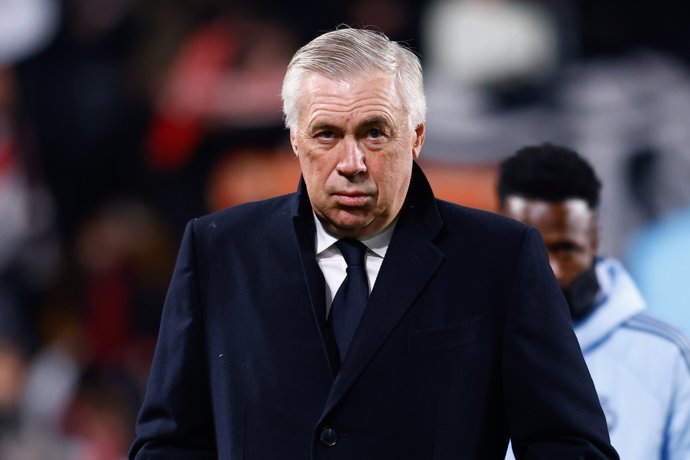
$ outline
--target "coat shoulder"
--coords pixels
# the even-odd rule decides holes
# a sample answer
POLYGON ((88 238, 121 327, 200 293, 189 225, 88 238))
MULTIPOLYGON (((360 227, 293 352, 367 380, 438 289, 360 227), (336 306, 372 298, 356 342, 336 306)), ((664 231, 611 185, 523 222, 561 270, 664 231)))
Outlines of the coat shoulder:
POLYGON ((493 240, 512 239, 522 240, 529 227, 522 223, 497 213, 479 209, 472 208, 441 200, 437 200, 438 209, 445 226, 451 234, 456 234, 465 235, 469 238, 477 238, 481 240, 488 239, 493 240))
POLYGON ((288 194, 264 200, 245 203, 218 211, 195 219, 194 226, 197 233, 205 236, 212 234, 254 235, 267 231, 279 231, 278 227, 290 224, 292 220, 297 199, 296 194, 288 194))

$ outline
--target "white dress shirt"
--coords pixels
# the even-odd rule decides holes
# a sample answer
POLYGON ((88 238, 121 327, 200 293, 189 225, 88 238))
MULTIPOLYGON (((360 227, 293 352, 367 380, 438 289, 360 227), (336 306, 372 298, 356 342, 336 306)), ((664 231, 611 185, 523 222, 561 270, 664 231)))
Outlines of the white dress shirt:
MULTIPOLYGON (((347 265, 344 258, 335 244, 340 239, 327 232, 320 220, 314 215, 316 230, 316 260, 325 278, 326 312, 328 317, 333 299, 338 289, 346 277, 346 271, 347 265)), ((365 256, 365 263, 370 293, 372 290, 385 256, 397 221, 395 221, 382 232, 370 237, 359 239, 367 248, 365 256)))

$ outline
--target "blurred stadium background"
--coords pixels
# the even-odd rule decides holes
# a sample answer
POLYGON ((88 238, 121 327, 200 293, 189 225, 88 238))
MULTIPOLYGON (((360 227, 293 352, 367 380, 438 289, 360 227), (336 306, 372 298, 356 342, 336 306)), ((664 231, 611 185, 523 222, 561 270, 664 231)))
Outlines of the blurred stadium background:
POLYGON ((190 218, 239 203, 294 191, 300 174, 281 120, 279 92, 284 69, 295 49, 318 34, 342 24, 372 27, 408 44, 424 61, 429 110, 427 142, 420 158, 439 197, 467 205, 495 211, 495 165, 522 145, 552 141, 572 146, 592 161, 603 180, 602 252, 627 262, 653 304, 663 302, 669 319, 690 329, 690 308, 680 290, 690 279, 686 264, 689 254, 690 168, 690 28, 680 0, 455 0, 249 1, 213 0, 0 0, 0 460, 121 459, 126 456, 155 341, 161 308, 183 226, 190 218))

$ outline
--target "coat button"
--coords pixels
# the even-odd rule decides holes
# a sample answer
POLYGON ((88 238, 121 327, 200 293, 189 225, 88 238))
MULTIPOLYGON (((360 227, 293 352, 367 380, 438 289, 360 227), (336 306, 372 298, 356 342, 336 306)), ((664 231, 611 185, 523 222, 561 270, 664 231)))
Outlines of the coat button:
POLYGON ((328 447, 334 447, 338 441, 338 433, 331 428, 323 428, 320 435, 320 440, 322 444, 328 447))

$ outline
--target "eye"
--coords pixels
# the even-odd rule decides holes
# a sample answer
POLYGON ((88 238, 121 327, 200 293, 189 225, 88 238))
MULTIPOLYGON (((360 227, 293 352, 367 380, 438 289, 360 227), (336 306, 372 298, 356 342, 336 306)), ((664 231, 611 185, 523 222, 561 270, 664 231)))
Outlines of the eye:
POLYGON ((332 131, 328 130, 324 130, 324 131, 317 132, 315 136, 316 137, 320 139, 329 140, 334 138, 336 134, 332 131))
POLYGON ((548 248, 551 253, 561 258, 568 258, 573 257, 583 251, 582 247, 572 242, 559 242, 552 245, 548 248))
POLYGON ((368 137, 376 139, 382 137, 383 135, 383 131, 378 128, 370 128, 367 134, 369 136, 368 137))

